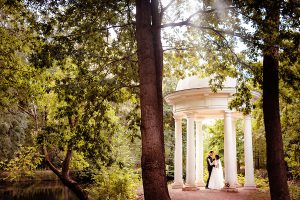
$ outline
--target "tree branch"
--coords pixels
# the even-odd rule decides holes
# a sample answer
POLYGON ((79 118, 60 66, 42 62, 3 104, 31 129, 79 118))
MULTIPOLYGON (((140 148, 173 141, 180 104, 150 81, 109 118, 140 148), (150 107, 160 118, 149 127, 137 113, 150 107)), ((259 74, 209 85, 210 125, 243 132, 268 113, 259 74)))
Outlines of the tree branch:
POLYGON ((241 37, 243 36, 239 33, 234 32, 229 30, 218 30, 212 27, 206 26, 197 25, 189 22, 190 21, 185 20, 185 21, 169 23, 161 25, 161 28, 173 27, 180 26, 188 26, 199 29, 206 30, 210 30, 218 34, 224 33, 225 34, 231 35, 234 36, 241 37))
MULTIPOLYGON (((195 16, 199 14, 207 14, 212 13, 219 10, 215 9, 210 9, 208 10, 199 10, 188 17, 187 20, 184 20, 189 22, 194 16, 195 16)), ((234 9, 237 7, 229 6, 225 8, 223 9, 225 10, 229 10, 234 9)))
POLYGON ((171 0, 166 6, 161 9, 161 13, 163 13, 160 15, 164 15, 163 14, 175 1, 176 0, 171 0))
POLYGON ((21 111, 27 114, 33 118, 35 118, 35 116, 24 108, 22 106, 18 105, 18 108, 22 110, 21 111))
POLYGON ((47 149, 44 145, 43 150, 43 151, 45 158, 45 160, 50 169, 60 178, 61 178, 61 174, 60 172, 54 165, 51 161, 49 155, 47 151, 47 149))
POLYGON ((72 151, 71 146, 72 145, 68 144, 66 156, 63 162, 62 169, 62 175, 63 177, 68 179, 69 177, 69 166, 71 159, 72 155, 72 151))
POLYGON ((163 52, 172 50, 179 51, 185 51, 189 49, 192 49, 194 47, 180 48, 175 47, 171 47, 169 48, 163 49, 163 52))

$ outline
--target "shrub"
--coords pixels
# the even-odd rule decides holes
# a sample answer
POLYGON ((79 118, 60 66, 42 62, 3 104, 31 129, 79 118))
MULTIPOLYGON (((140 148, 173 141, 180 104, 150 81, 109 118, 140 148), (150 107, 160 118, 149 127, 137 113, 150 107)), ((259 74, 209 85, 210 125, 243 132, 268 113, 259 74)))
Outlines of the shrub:
POLYGON ((244 185, 245 181, 245 178, 243 174, 238 174, 237 179, 238 179, 238 183, 241 185, 244 185))
POLYGON ((92 186, 88 191, 91 199, 108 200, 128 200, 135 199, 137 195, 137 187, 140 181, 140 176, 136 171, 129 168, 121 168, 117 165, 113 165, 113 166, 102 169, 99 173, 94 176, 94 180, 95 182, 92 186))
MULTIPOLYGON (((261 177, 257 175, 257 172, 255 178, 255 183, 257 188, 260 188, 264 190, 268 190, 269 188, 268 179, 266 178, 261 178, 261 177)), ((244 185, 245 183, 245 178, 243 174, 238 174, 238 182, 240 185, 244 185)))
POLYGON ((269 188, 269 182, 267 178, 261 178, 257 177, 259 178, 255 178, 255 183, 257 188, 260 188, 264 190, 268 190, 269 188))
POLYGON ((289 181, 289 188, 290 196, 291 200, 299 200, 300 198, 300 183, 295 181, 291 181, 290 183, 289 181))
POLYGON ((295 161, 290 161, 289 166, 289 171, 288 176, 291 180, 291 178, 295 179, 299 179, 300 177, 300 163, 295 161))
POLYGON ((70 173, 72 177, 73 178, 79 183, 84 184, 91 183, 93 182, 93 178, 94 172, 91 168, 86 168, 83 170, 76 170, 70 171, 70 173))

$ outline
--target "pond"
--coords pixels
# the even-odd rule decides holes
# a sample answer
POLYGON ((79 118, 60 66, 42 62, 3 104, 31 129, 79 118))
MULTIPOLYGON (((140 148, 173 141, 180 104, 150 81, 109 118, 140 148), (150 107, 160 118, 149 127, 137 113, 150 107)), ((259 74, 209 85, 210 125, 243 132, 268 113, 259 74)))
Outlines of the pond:
POLYGON ((0 200, 78 200, 78 199, 72 191, 71 191, 60 182, 58 181, 39 181, 37 182, 22 182, 7 184, 0 183, 0 200))

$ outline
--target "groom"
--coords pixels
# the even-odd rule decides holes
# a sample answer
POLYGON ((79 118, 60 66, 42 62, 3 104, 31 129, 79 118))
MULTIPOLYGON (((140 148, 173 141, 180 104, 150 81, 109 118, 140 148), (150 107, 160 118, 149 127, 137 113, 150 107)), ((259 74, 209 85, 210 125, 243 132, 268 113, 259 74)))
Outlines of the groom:
POLYGON ((214 166, 213 163, 214 158, 213 160, 212 156, 214 155, 214 151, 210 151, 208 156, 206 160, 207 160, 207 165, 209 174, 206 186, 205 188, 208 189, 209 179, 210 181, 211 173, 214 166))

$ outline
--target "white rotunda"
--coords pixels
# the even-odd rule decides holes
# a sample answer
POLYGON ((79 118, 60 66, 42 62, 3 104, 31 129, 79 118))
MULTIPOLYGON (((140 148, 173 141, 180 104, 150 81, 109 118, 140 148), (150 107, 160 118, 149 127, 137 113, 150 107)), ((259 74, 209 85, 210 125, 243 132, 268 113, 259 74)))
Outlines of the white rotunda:
MULTIPOLYGON (((251 116, 249 115, 245 116, 241 113, 234 110, 228 110, 228 102, 232 99, 232 95, 236 93, 236 80, 228 77, 224 83, 224 87, 216 93, 212 92, 209 83, 210 77, 200 79, 198 76, 192 76, 179 81, 176 88, 176 91, 166 96, 165 99, 168 104, 173 106, 173 116, 175 120, 175 138, 174 179, 173 188, 183 188, 186 190, 194 190, 201 186, 205 186, 203 178, 203 139, 202 122, 206 119, 224 119, 224 161, 225 183, 228 183, 231 190, 237 187, 237 173, 236 142, 235 121, 239 118, 244 118, 244 135, 245 169, 245 183, 244 187, 250 189, 255 188, 253 158, 251 116), (187 119, 186 170, 186 179, 184 184, 183 180, 182 157, 182 120, 187 119)), ((254 100, 258 99, 260 94, 256 92, 252 92, 254 100)))

